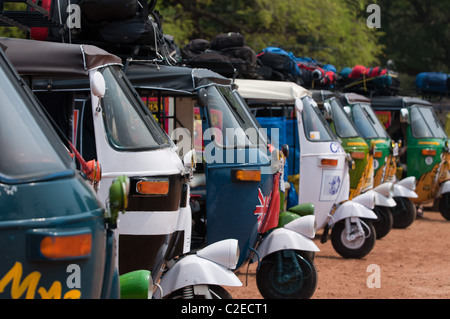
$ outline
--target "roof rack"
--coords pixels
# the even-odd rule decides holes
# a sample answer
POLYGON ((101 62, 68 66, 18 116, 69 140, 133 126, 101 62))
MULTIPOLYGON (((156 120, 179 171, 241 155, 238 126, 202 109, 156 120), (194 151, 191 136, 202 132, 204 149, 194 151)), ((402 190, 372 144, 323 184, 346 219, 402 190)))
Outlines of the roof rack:
POLYGON ((55 20, 51 18, 51 13, 35 3, 31 0, 0 0, 0 26, 11 26, 16 27, 29 33, 32 27, 61 27, 61 24, 55 20), (21 11, 5 11, 4 6, 5 3, 22 3, 27 4, 27 10, 21 11))

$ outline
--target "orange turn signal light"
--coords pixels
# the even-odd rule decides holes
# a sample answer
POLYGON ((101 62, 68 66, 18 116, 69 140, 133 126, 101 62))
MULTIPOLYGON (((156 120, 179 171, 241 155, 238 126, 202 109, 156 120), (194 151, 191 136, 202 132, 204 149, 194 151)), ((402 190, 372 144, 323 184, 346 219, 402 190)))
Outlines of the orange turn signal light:
POLYGON ((92 245, 92 236, 89 232, 84 234, 82 234, 63 236, 45 236, 41 241, 40 246, 40 250, 43 256, 52 259, 70 258, 79 257, 83 257, 91 255, 92 245))
POLYGON ((261 181, 261 171, 259 170, 237 170, 233 172, 234 178, 234 180, 238 181, 251 182, 257 182, 261 181))
POLYGON ((423 149, 422 151, 422 155, 429 156, 435 156, 436 154, 436 150, 432 149, 423 149))
POLYGON ((375 158, 381 158, 382 156, 382 152, 380 151, 374 151, 373 156, 375 158))
POLYGON ((136 191, 141 194, 150 195, 167 195, 169 191, 169 181, 167 180, 163 181, 159 180, 142 180, 136 183, 136 191))
POLYGON ((366 155, 364 152, 352 152, 351 154, 352 158, 357 159, 364 159, 366 155))
POLYGON ((333 166, 337 166, 338 164, 338 160, 336 159, 321 159, 321 165, 333 166))

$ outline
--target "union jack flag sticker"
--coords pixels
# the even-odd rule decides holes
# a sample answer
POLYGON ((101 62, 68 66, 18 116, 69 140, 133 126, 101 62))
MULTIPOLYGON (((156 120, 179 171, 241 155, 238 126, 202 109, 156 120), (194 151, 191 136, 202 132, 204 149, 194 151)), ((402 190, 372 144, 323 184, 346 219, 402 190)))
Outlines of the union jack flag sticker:
POLYGON ((269 206, 272 193, 271 192, 269 196, 264 196, 260 188, 259 189, 258 197, 260 204, 261 205, 257 205, 253 213, 257 216, 258 230, 259 232, 261 229, 263 221, 264 222, 269 206))

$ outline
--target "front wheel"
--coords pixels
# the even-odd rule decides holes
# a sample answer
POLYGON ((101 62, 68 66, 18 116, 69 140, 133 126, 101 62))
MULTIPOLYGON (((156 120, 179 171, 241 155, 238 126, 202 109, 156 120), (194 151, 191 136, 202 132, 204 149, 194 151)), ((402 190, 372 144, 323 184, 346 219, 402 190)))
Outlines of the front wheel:
POLYGON ((416 217, 416 208, 413 202, 409 198, 403 197, 393 197, 396 203, 396 205, 392 210, 394 222, 393 227, 398 229, 402 229, 406 228, 411 225, 414 221, 416 217))
POLYGON ((370 253, 375 244, 376 236, 376 232, 372 223, 366 220, 364 221, 360 219, 356 222, 351 222, 349 218, 339 221, 333 226, 331 237, 332 244, 337 253, 346 258, 353 258, 358 259, 363 257, 370 253), (346 223, 348 223, 349 233, 347 233, 346 227, 346 223))
POLYGON ((439 210, 441 214, 445 219, 450 220, 450 193, 444 193, 439 200, 439 210))
POLYGON ((390 207, 380 206, 375 206, 373 210, 374 212, 377 216, 377 220, 373 222, 373 225, 375 229, 376 233, 376 239, 380 239, 384 237, 389 233, 393 226, 393 215, 391 211, 390 207))
POLYGON ((189 286, 176 290, 164 298, 166 299, 232 299, 232 297, 224 287, 216 285, 204 285, 201 290, 204 293, 196 294, 194 292, 194 286, 189 286))
POLYGON ((263 259, 260 266, 257 271, 256 278, 258 288, 262 296, 266 299, 306 299, 311 298, 315 291, 317 286, 317 272, 310 254, 304 252, 291 250, 285 250, 272 253, 263 259))

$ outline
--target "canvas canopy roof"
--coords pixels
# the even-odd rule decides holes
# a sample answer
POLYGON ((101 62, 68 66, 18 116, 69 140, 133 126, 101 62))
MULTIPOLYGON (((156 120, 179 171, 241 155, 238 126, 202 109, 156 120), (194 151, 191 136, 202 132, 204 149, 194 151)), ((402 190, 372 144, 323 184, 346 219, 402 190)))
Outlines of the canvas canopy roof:
POLYGON ((395 97, 384 96, 380 97, 373 97, 371 100, 371 104, 372 108, 382 110, 398 110, 405 107, 415 104, 430 106, 433 106, 430 102, 423 100, 419 98, 409 97, 395 97))
POLYGON ((366 97, 360 94, 354 93, 347 93, 335 92, 327 90, 313 90, 313 97, 317 103, 322 102, 333 97, 336 97, 341 103, 343 105, 359 103, 365 103, 370 104, 371 100, 366 97))
POLYGON ((371 103, 370 99, 360 94, 354 93, 345 93, 344 96, 347 101, 349 104, 362 103, 370 104, 371 103))
POLYGON ((42 76, 54 76, 61 77, 86 76, 89 70, 112 64, 121 64, 120 58, 106 51, 95 46, 41 41, 0 37, 0 43, 7 47, 6 52, 9 59, 17 70, 21 75, 42 76))
POLYGON ((318 103, 320 102, 321 103, 328 99, 335 97, 338 97, 336 93, 328 90, 311 90, 313 99, 318 103))
POLYGON ((207 86, 212 84, 231 85, 231 80, 228 79, 214 72, 207 69, 202 69, 174 66, 170 66, 151 64, 138 64, 133 63, 126 68, 125 72, 128 78, 134 87, 161 90, 165 90, 187 94, 195 94, 197 90, 203 86, 207 86))
POLYGON ((235 83, 238 87, 238 91, 243 98, 254 99, 260 99, 273 101, 294 102, 296 98, 301 98, 305 96, 312 96, 311 92, 293 82, 275 81, 258 80, 236 79, 235 83))

